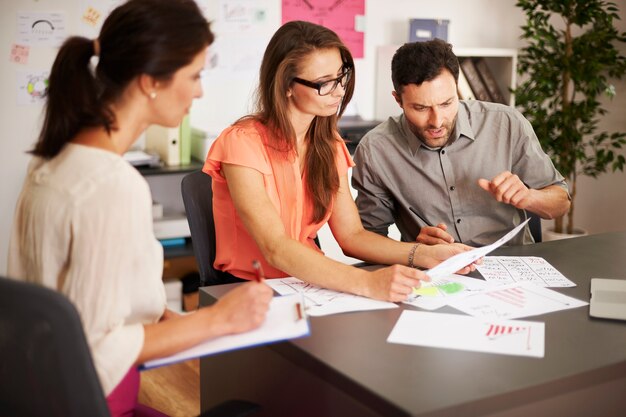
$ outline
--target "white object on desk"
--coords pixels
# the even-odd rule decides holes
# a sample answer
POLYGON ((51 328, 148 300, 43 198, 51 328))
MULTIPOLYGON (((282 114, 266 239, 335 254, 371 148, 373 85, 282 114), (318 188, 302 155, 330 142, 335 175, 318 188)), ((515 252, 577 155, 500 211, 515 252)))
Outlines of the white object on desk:
POLYGON ((414 293, 419 295, 412 296, 404 303, 428 310, 434 310, 443 307, 453 301, 469 295, 478 291, 495 286, 496 285, 480 279, 454 274, 449 275, 449 276, 438 278, 428 282, 422 282, 420 288, 414 289, 414 293), (446 291, 444 286, 457 285, 456 291, 446 291))
POLYGON ((591 291, 590 310, 589 314, 594 317, 614 319, 626 320, 626 280, 618 279, 613 279, 591 278, 591 291))
POLYGON ((505 235, 495 242, 489 245, 460 253, 449 258, 433 268, 425 272, 432 279, 443 277, 454 273, 476 261, 480 258, 486 256, 487 254, 501 246, 512 238, 528 223, 529 219, 527 219, 505 235))
POLYGON ((573 287, 577 285, 568 279, 544 259, 540 257, 528 256, 488 256, 483 259, 482 265, 477 265, 477 269, 486 281, 502 284, 505 284, 524 281, 532 283, 542 287, 573 287))
POLYGON ((300 294, 303 296, 306 310, 308 315, 313 316, 321 316, 339 313, 369 310, 399 308, 394 303, 375 300, 360 296, 336 291, 319 287, 308 283, 296 278, 290 277, 288 278, 269 279, 265 282, 281 295, 294 294, 300 294))
POLYGON ((249 332, 225 336, 209 340, 196 346, 168 357, 150 361, 142 365, 142 369, 148 369, 199 357, 243 348, 256 346, 284 340, 306 336, 310 333, 308 321, 305 315, 303 317, 302 299, 300 295, 273 297, 264 323, 258 328, 249 332))
POLYGON ((159 166, 160 162, 158 154, 150 154, 140 150, 131 150, 123 153, 123 158, 132 165, 137 167, 140 166, 147 166, 154 167, 159 166))
POLYGON ((545 324, 541 322, 502 320, 491 320, 487 321, 462 315, 434 313, 404 310, 386 341, 394 343, 480 352, 535 357, 544 358, 545 336, 545 324))
POLYGON ((514 319, 542 314, 580 307, 588 304, 588 303, 559 293, 555 291, 526 282, 518 282, 518 283, 503 285, 477 293, 449 303, 450 306, 467 314, 485 319, 514 319))

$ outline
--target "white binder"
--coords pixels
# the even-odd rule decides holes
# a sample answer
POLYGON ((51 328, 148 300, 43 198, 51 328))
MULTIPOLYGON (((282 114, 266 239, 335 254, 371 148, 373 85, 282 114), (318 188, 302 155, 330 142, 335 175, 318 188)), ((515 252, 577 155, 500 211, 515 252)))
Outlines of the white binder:
POLYGON ((170 128, 155 125, 151 125, 146 131, 145 147, 147 151, 152 151, 156 152, 164 163, 169 166, 176 165, 180 165, 180 127, 170 128))

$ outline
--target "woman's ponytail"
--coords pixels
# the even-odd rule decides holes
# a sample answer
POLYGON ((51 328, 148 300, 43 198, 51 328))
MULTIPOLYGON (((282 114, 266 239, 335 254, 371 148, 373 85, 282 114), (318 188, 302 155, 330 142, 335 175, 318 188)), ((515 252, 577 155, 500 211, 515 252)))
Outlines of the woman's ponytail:
POLYGON ((51 158, 57 155, 64 146, 68 142, 85 126, 105 126, 109 131, 112 122, 111 116, 102 111, 105 107, 99 102, 100 90, 90 65, 91 58, 95 55, 96 42, 83 37, 71 37, 64 42, 54 62, 50 75, 46 106, 42 130, 38 141, 31 153, 46 158, 51 158))

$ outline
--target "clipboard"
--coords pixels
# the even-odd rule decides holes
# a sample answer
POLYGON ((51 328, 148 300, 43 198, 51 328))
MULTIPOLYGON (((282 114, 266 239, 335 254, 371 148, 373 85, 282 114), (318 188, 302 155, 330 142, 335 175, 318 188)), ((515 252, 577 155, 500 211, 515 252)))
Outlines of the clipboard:
POLYGON ((310 334, 309 323, 303 307, 303 299, 301 293, 283 296, 277 296, 272 299, 265 321, 260 327, 249 332, 224 336, 206 341, 186 350, 170 356, 149 361, 140 366, 139 370, 146 370, 191 359, 224 352, 307 336, 310 334))

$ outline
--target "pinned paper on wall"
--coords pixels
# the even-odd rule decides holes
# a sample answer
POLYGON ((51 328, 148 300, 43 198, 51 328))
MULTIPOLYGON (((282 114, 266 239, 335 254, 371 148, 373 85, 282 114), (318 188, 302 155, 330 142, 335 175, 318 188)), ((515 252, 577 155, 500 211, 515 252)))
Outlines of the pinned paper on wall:
POLYGON ((101 26, 108 15, 118 6, 124 3, 127 0, 81 0, 77 6, 78 8, 77 12, 83 24, 80 29, 83 36, 94 38, 98 36, 101 26))
POLYGON ((219 82, 229 78, 240 79, 245 76, 252 81, 257 77, 264 51, 274 29, 268 18, 268 10, 271 6, 267 0, 220 0, 218 4, 218 14, 213 28, 218 35, 209 49, 207 76, 219 82))
POLYGON ((90 6, 85 10, 83 14, 82 19, 83 22, 93 27, 96 27, 99 23, 102 16, 102 13, 96 9, 90 6))
POLYGON ((365 0, 282 0, 282 23, 297 20, 304 20, 324 26, 334 31, 346 45, 350 50, 354 58, 363 58, 364 54, 364 33, 361 31, 364 26, 362 19, 365 13, 365 0))
POLYGON ((256 31, 261 26, 267 25, 268 5, 266 0, 221 0, 219 6, 219 15, 217 25, 220 33, 239 33, 252 31, 256 31))
POLYGON ((16 63, 26 65, 28 62, 30 47, 26 45, 13 44, 11 47, 10 57, 9 60, 16 63))
POLYGON ((48 84, 49 70, 45 70, 43 71, 17 71, 16 75, 17 81, 17 105, 26 105, 39 104, 43 103, 48 84))
POLYGON ((18 12, 17 17, 17 32, 16 36, 17 42, 22 45, 60 46, 67 36, 66 25, 66 18, 65 13, 59 12, 18 12))

